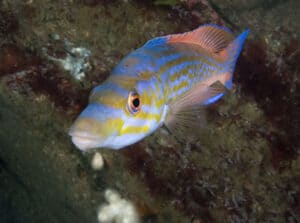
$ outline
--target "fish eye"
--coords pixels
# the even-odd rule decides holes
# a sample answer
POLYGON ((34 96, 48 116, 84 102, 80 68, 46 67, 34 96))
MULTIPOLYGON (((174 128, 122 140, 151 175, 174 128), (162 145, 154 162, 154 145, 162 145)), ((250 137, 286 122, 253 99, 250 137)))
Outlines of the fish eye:
POLYGON ((131 114, 135 115, 136 114, 140 111, 141 105, 140 98, 139 94, 136 91, 132 90, 134 91, 130 91, 128 97, 127 108, 131 114))

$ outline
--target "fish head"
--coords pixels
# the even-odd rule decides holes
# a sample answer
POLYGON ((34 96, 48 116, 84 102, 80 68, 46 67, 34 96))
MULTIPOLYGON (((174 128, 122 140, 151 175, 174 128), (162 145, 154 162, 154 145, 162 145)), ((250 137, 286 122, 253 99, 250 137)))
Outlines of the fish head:
POLYGON ((132 144, 142 139, 154 131, 160 124, 161 115, 156 106, 157 104, 156 97, 146 90, 141 91, 141 87, 146 87, 144 82, 131 81, 123 82, 111 80, 109 79, 102 84, 94 88, 91 92, 88 105, 77 118, 70 129, 69 134, 72 138, 72 142, 81 150, 85 151, 94 148, 104 148, 119 149, 132 144))

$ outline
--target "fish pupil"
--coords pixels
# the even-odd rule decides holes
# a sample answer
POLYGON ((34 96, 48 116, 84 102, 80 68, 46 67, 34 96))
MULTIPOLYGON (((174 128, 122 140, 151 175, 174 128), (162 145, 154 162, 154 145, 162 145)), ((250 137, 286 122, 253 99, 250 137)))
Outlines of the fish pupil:
POLYGON ((135 98, 132 102, 135 108, 139 107, 140 102, 138 98, 135 98))

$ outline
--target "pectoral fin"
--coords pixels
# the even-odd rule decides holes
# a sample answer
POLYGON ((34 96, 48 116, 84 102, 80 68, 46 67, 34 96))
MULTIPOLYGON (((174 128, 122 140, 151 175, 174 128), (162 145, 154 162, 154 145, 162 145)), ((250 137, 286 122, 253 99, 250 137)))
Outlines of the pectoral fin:
POLYGON ((204 106, 210 103, 217 98, 222 96, 227 90, 225 86, 221 84, 222 83, 218 81, 209 86, 201 83, 194 85, 191 89, 169 104, 169 110, 164 121, 164 123, 169 130, 174 134, 175 134, 177 138, 181 140, 187 138, 198 138, 197 133, 200 133, 196 131, 204 127, 206 122, 205 114, 204 110, 204 106))

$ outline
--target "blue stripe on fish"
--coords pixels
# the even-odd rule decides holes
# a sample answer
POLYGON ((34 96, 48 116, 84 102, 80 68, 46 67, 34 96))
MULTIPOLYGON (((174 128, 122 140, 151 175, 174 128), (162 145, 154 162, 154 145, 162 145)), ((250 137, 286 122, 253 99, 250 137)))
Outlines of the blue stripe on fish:
POLYGON ((142 107, 143 112, 153 114, 158 114, 156 115, 160 114, 161 110, 162 109, 155 106, 152 105, 152 104, 148 106, 148 105, 143 104, 142 107))
POLYGON ((177 79, 174 81, 169 83, 169 87, 171 88, 175 88, 173 87, 180 85, 183 81, 187 81, 189 82, 193 81, 188 77, 188 74, 185 74, 184 76, 184 74, 177 79))
POLYGON ((166 45, 168 39, 165 35, 164 37, 157 37, 146 42, 143 46, 144 47, 150 48, 154 47, 158 45, 166 45))
POLYGON ((123 127, 127 128, 125 127, 129 126, 142 127, 146 125, 153 124, 157 122, 157 120, 153 119, 143 119, 135 117, 126 117, 126 121, 123 127))
POLYGON ((159 67, 166 65, 166 63, 168 63, 177 59, 182 58, 182 53, 175 53, 165 56, 163 56, 158 60, 156 65, 159 67))
POLYGON ((93 119, 96 121, 101 122, 105 121, 109 118, 119 118, 122 111, 121 109, 113 109, 110 107, 106 106, 102 104, 96 103, 90 103, 86 109, 80 114, 79 118, 86 118, 93 119), (101 114, 103 115, 98 115, 101 114))
POLYGON ((109 90, 113 91, 120 95, 124 97, 127 97, 128 95, 128 90, 127 90, 124 88, 113 82, 104 82, 103 84, 98 86, 94 88, 91 94, 92 95, 97 93, 100 92, 104 91, 109 90))
POLYGON ((205 101, 204 102, 203 104, 206 105, 213 103, 220 99, 224 94, 225 93, 221 93, 219 94, 218 94, 212 97, 205 101))
POLYGON ((156 83, 155 79, 156 79, 153 75, 150 80, 142 80, 137 82, 136 85, 136 89, 139 94, 143 94, 145 90, 146 91, 149 92, 151 90, 155 92, 156 92, 156 83))
POLYGON ((214 66, 221 66, 220 64, 216 63, 217 62, 213 59, 209 57, 207 57, 201 54, 196 55, 192 55, 180 52, 181 53, 176 52, 178 53, 173 53, 169 55, 165 56, 164 55, 160 57, 158 61, 156 63, 158 67, 163 66, 167 64, 168 63, 173 62, 178 59, 183 58, 190 57, 192 58, 199 57, 199 62, 201 57, 202 63, 206 63, 202 61, 206 61, 210 63, 214 66))
POLYGON ((177 91, 173 91, 170 95, 169 93, 168 100, 169 100, 173 98, 182 94, 187 91, 191 88, 191 85, 183 87, 177 91))
POLYGON ((113 69, 112 74, 115 76, 123 76, 134 77, 138 77, 140 73, 145 72, 150 72, 154 73, 157 72, 157 68, 155 67, 153 63, 153 59, 144 53, 140 52, 135 52, 131 53, 127 56, 113 69), (138 62, 134 65, 134 69, 132 69, 133 65, 128 65, 127 67, 126 62, 127 64, 130 59, 131 61, 134 59, 138 60, 136 61, 138 62))
POLYGON ((161 66, 170 61, 178 58, 182 56, 183 55, 179 53, 175 54, 172 53, 173 49, 168 46, 162 45, 164 46, 158 46, 154 48, 152 48, 142 47, 126 56, 114 69, 112 73, 115 75, 124 75, 134 77, 138 77, 139 73, 147 71, 150 72, 156 73, 161 66), (125 66, 128 61, 128 60, 132 60, 135 59, 138 61, 142 61, 142 62, 135 64, 134 69, 131 68, 134 66, 125 66), (158 62, 158 64, 155 64, 154 61, 158 62), (167 56, 161 56, 165 54, 167 54, 167 56))
POLYGON ((179 64, 175 66, 170 67, 163 73, 161 75, 162 80, 167 80, 175 74, 176 74, 182 70, 183 69, 190 65, 194 65, 196 66, 201 64, 202 62, 199 60, 195 60, 193 61, 186 61, 179 64))
POLYGON ((202 65, 199 70, 199 72, 200 73, 194 74, 194 79, 196 74, 197 75, 198 74, 198 78, 195 79, 198 81, 205 79, 204 78, 204 76, 203 71, 204 71, 206 66, 203 64, 202 65))

